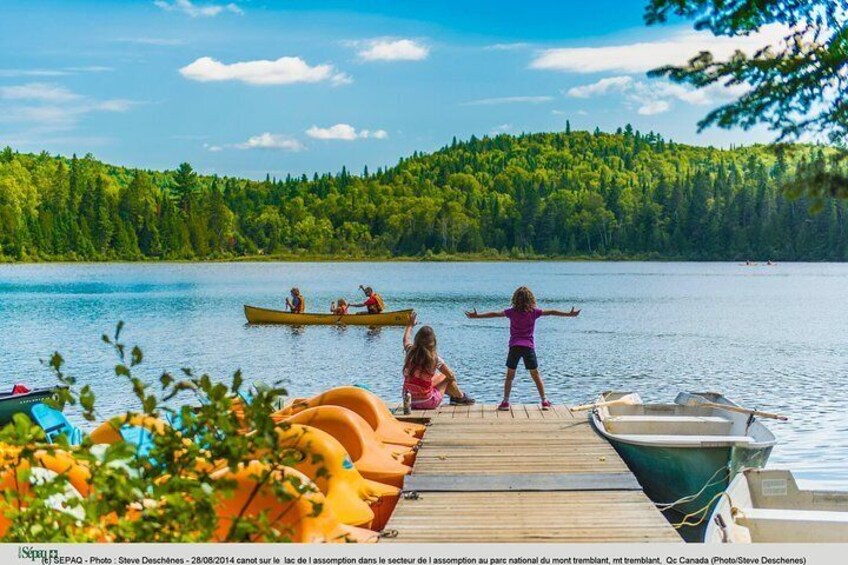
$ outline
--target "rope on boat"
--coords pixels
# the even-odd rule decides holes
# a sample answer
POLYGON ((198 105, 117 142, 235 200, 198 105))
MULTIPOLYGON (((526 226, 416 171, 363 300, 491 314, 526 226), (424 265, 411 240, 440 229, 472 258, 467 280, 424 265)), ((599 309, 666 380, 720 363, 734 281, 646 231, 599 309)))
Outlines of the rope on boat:
POLYGON ((669 510, 681 504, 687 503, 697 499, 700 496, 710 487, 720 483, 724 480, 729 477, 730 471, 729 467, 725 466, 717 469, 700 490, 693 494, 685 496, 671 503, 660 504, 656 504, 656 507, 661 511, 669 510), (723 470, 726 474, 718 478, 717 477, 723 470))
POLYGON ((684 516, 683 520, 680 522, 672 525, 675 529, 679 529, 685 526, 696 527, 703 523, 707 518, 710 509, 715 501, 724 496, 726 496, 732 505, 732 501, 726 491, 718 493, 713 497, 710 500, 705 506, 695 511, 684 516), (702 516, 695 522, 689 522, 688 519, 700 515, 702 516))
MULTIPOLYGON (((663 504, 654 504, 661 511, 669 510, 678 505, 687 503, 695 500, 705 492, 710 487, 719 484, 726 479, 732 478, 731 467, 729 463, 727 466, 721 467, 709 478, 707 482, 697 493, 683 497, 674 502, 663 504), (719 478, 715 478, 723 471, 727 473, 719 478)), ((744 461, 735 466, 739 468, 747 467, 749 462, 758 455, 755 453, 749 453, 744 461)), ((718 496, 717 494, 706 507, 708 507, 718 496)), ((693 513, 696 514, 702 510, 703 508, 693 513)))

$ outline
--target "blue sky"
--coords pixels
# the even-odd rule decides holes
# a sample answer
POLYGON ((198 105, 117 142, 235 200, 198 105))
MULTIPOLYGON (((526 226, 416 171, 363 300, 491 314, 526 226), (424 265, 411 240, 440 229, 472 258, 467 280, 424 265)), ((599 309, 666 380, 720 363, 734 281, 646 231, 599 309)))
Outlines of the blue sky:
POLYGON ((562 130, 569 119, 573 128, 612 130, 627 123, 683 142, 723 146, 771 140, 769 132, 709 130, 697 135, 696 122, 711 108, 739 92, 723 88, 696 91, 644 76, 649 67, 681 61, 707 47, 720 53, 760 47, 781 30, 770 30, 746 39, 717 38, 693 31, 684 21, 647 29, 641 21, 645 0, 481 2, 446 1, 192 0, 92 1, 0 0, 0 147, 65 154, 89 152, 111 163, 164 170, 187 160, 203 172, 253 177, 339 170, 344 165, 353 171, 389 165, 414 151, 432 151, 452 140, 489 134, 562 130))

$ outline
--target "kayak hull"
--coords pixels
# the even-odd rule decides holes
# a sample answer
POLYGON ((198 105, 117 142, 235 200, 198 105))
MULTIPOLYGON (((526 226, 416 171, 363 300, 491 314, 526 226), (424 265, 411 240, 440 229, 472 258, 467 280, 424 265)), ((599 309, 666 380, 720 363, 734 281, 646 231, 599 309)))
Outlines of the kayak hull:
POLYGON ((32 390, 27 393, 13 395, 8 393, 4 393, 0 394, 0 426, 10 423, 14 414, 18 413, 22 413, 29 416, 33 405, 48 399, 54 394, 54 388, 42 388, 32 390))
POLYGON ((413 309, 373 314, 365 313, 341 315, 318 313, 294 313, 245 305, 244 310, 246 318, 249 324, 268 324, 302 326, 311 325, 339 325, 362 326, 407 326, 413 309))

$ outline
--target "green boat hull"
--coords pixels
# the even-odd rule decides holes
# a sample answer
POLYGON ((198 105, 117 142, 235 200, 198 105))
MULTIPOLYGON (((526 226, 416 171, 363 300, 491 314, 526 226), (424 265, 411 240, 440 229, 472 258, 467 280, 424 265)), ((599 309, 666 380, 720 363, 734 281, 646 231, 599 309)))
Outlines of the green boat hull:
POLYGON ((50 398, 54 394, 54 389, 37 389, 27 393, 14 395, 6 394, 0 395, 0 426, 4 426, 12 421, 12 417, 17 413, 22 413, 30 417, 32 406, 50 398))
POLYGON ((744 467, 763 468, 773 450, 771 445, 754 448, 727 446, 696 448, 667 447, 636 445, 611 439, 611 443, 636 477, 648 497, 657 504, 667 504, 695 494, 704 489, 699 496, 692 500, 675 506, 673 510, 680 514, 699 512, 709 505, 711 509, 717 501, 716 496, 725 490, 730 481, 744 467), (706 483, 713 483, 705 489, 706 483))

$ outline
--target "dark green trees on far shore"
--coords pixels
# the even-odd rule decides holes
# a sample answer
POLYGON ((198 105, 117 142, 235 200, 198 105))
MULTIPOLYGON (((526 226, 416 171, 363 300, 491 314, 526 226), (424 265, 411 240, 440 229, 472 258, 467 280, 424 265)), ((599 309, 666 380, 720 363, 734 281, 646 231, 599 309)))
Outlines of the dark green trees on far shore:
POLYGON ((679 145, 654 134, 641 134, 628 127, 615 134, 572 132, 493 137, 454 143, 433 154, 402 159, 397 166, 353 177, 350 173, 259 181, 201 176, 185 163, 172 172, 139 171, 104 164, 89 157, 68 159, 0 150, 0 260, 87 260, 208 259, 255 255, 363 257, 428 256, 435 254, 471 254, 508 257, 640 257, 704 260, 848 260, 846 202, 830 199, 811 202, 783 197, 783 189, 799 169, 831 170, 829 149, 802 145, 778 153, 763 145, 725 150, 679 145))

